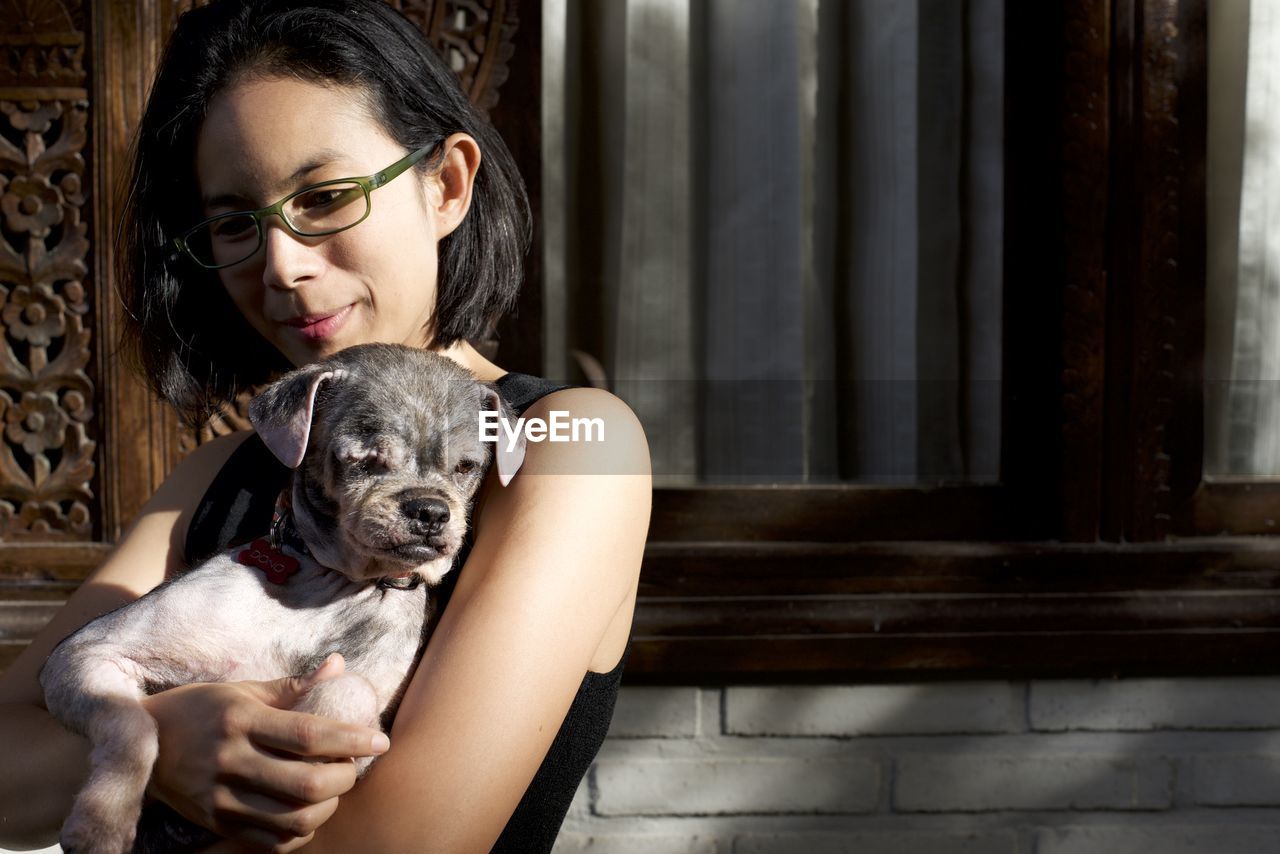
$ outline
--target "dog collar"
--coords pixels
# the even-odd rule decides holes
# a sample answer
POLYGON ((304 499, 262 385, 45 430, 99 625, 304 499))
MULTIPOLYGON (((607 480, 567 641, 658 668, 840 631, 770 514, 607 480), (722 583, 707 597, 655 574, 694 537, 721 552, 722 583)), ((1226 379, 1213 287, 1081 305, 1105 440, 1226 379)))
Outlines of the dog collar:
POLYGON ((419 586, 423 580, 421 576, 414 573, 404 573, 406 574, 395 576, 385 576, 379 579, 377 583, 379 587, 384 589, 405 590, 412 590, 419 586))
POLYGON ((307 546, 298 533, 293 523, 290 490, 286 487, 277 497, 273 510, 272 519, 269 531, 269 539, 272 547, 278 550, 286 546, 298 553, 314 560, 307 546))
MULTIPOLYGON (((287 486, 277 497, 273 511, 268 540, 255 540, 251 547, 237 557, 241 563, 246 563, 244 557, 251 549, 266 555, 265 561, 292 562, 292 568, 285 571, 282 577, 278 571, 274 575, 263 563, 264 557, 253 558, 255 562, 246 564, 259 566, 268 572, 269 579, 278 584, 286 583, 288 576, 297 571, 297 561, 280 551, 284 546, 314 561, 314 557, 298 533, 293 521, 290 490, 287 486)), ((376 583, 380 589, 405 590, 415 590, 424 580, 415 573, 405 573, 400 575, 381 577, 376 583)), ((329 568, 321 566, 327 571, 334 571, 329 568)))

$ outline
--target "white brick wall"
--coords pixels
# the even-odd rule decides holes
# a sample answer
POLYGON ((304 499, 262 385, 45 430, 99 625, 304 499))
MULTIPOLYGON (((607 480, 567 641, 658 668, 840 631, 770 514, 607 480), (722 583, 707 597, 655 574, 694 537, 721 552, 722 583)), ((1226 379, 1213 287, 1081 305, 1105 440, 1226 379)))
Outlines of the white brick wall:
POLYGON ((570 812, 555 853, 792 854, 1280 854, 1280 677, 943 683, 879 686, 623 688, 611 733, 570 812))
POLYGON ((1280 854, 1280 678, 943 683, 881 686, 669 688, 624 688, 609 738, 574 802, 555 854, 1139 854, 1280 854))

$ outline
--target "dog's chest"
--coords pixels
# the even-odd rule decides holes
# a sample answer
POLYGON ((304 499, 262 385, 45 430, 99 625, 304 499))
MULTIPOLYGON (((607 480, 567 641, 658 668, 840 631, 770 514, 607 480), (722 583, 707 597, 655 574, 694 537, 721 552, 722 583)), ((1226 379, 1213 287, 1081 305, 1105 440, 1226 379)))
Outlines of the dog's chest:
POLYGON ((386 590, 370 585, 355 584, 304 559, 297 573, 282 584, 271 583, 263 571, 239 564, 232 551, 216 557, 157 591, 151 618, 169 628, 161 636, 181 637, 191 664, 204 659, 212 677, 222 681, 271 679, 308 671, 332 651, 342 652, 349 670, 368 677, 380 694, 392 692, 416 657, 428 614, 426 588, 386 590))

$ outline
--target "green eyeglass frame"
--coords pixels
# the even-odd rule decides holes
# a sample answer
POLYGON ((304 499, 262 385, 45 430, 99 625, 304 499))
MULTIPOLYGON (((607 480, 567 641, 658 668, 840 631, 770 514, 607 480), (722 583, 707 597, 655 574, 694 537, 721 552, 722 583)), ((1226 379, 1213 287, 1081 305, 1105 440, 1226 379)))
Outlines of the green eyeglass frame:
POLYGON ((328 180, 302 187, 272 204, 257 210, 226 212, 201 221, 171 241, 171 247, 204 269, 217 270, 243 263, 259 251, 264 241, 263 219, 276 214, 288 230, 301 237, 316 237, 337 233, 355 226, 368 217, 372 209, 370 192, 385 185, 413 166, 438 147, 435 143, 418 149, 380 171, 368 176, 328 180), (293 224, 285 213, 285 206, 292 200, 306 193, 332 185, 355 184, 362 188, 365 204, 364 214, 354 221, 335 228, 310 231, 300 229, 293 224), (253 217, 257 240, 251 251, 234 261, 211 265, 203 261, 193 249, 190 242, 193 235, 223 220, 246 216, 253 217))

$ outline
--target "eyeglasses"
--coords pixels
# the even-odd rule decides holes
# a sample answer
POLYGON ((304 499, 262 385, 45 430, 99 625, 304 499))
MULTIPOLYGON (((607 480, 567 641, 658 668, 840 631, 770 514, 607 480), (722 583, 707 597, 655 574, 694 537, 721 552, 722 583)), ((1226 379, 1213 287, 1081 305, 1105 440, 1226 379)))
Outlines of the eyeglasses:
POLYGON ((241 263, 255 254, 264 242, 263 219, 276 214, 291 232, 302 237, 317 237, 336 233, 355 226, 367 218, 371 211, 370 193, 403 173, 436 148, 435 144, 420 148, 383 170, 369 176, 331 180, 307 186, 266 207, 253 211, 239 211, 221 214, 202 221, 172 241, 173 247, 206 269, 215 270, 241 263))

